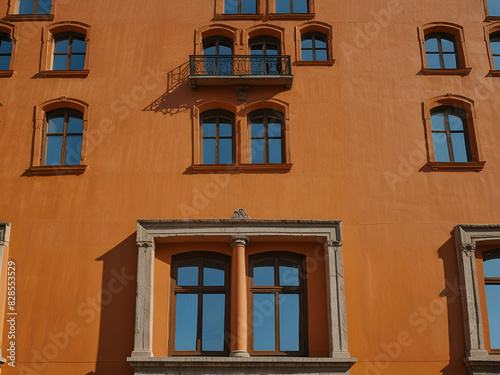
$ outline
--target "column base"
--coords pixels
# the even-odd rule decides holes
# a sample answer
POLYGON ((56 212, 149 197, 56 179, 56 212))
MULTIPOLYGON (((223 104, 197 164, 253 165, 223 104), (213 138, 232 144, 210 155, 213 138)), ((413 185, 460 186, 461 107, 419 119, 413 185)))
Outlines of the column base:
POLYGON ((134 350, 131 354, 131 358, 148 358, 153 357, 153 353, 149 350, 134 350))
POLYGON ((231 351, 229 354, 230 357, 250 357, 249 353, 247 351, 243 350, 233 350, 235 351, 231 351))

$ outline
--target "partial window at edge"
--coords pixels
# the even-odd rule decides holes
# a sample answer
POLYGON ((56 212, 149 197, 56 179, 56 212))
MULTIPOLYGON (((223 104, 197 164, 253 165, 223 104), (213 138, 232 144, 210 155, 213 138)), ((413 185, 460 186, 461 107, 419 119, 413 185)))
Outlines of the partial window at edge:
POLYGON ((23 15, 29 15, 33 14, 46 15, 50 14, 52 5, 52 0, 19 0, 19 7, 18 14, 23 15))
POLYGON ((488 11, 488 15, 494 17, 500 17, 500 0, 487 0, 488 11))
POLYGON ((483 253, 483 267, 485 286, 485 291, 487 307, 489 331, 490 343, 491 350, 500 350, 500 249, 494 249, 483 253))
POLYGON ((276 0, 276 13, 289 14, 297 13, 298 14, 305 14, 309 13, 308 0, 276 0))
POLYGON ((13 47, 12 41, 10 37, 7 33, 0 33, 0 70, 9 70, 10 68, 11 59, 12 51, 12 45, 13 47))
POLYGON ((224 0, 224 14, 257 14, 257 0, 224 0))

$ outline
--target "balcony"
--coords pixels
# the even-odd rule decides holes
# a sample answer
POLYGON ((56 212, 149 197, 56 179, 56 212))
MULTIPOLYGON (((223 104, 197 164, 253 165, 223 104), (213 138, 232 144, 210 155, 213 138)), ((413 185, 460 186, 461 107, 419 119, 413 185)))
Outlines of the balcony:
POLYGON ((234 55, 230 56, 218 55, 192 55, 190 58, 190 73, 189 77, 191 88, 195 89, 199 86, 232 85, 244 85, 248 86, 257 85, 281 85, 288 89, 292 86, 293 77, 291 70, 290 56, 264 56, 234 55))

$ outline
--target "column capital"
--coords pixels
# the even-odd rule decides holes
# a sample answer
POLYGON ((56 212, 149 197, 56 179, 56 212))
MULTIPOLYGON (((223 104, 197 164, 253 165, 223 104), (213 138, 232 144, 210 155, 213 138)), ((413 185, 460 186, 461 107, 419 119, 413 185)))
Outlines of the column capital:
POLYGON ((248 237, 244 236, 232 236, 230 239, 230 244, 232 248, 236 247, 237 246, 241 246, 245 247, 248 245, 249 239, 248 237))
POLYGON ((137 246, 140 248, 153 248, 151 249, 155 250, 155 242, 153 241, 137 241, 137 246))

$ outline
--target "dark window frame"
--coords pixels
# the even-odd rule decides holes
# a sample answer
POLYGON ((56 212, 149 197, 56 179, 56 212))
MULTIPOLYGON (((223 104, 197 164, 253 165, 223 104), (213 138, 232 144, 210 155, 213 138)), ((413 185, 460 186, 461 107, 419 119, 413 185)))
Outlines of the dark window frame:
MULTIPOLYGON (((447 146, 449 158, 449 163, 454 163, 453 145, 451 135, 453 133, 463 133, 464 135, 467 157, 467 162, 473 161, 470 138, 469 133, 467 117, 467 113, 464 109, 457 107, 449 105, 443 105, 431 109, 430 113, 431 117, 431 134, 433 137, 434 133, 445 133, 446 135, 447 146), (458 117, 462 120, 463 124, 463 131, 451 131, 449 123, 449 116, 450 114, 454 115, 458 117), (432 130, 432 116, 438 114, 443 114, 445 130, 432 130)), ((434 149, 434 155, 435 153, 436 147, 434 143, 434 139, 432 138, 434 149)))
POLYGON ((314 31, 310 32, 308 32, 301 34, 301 61, 328 61, 329 57, 328 40, 328 36, 320 32, 314 31), (316 59, 316 52, 317 48, 315 42, 318 37, 322 38, 326 46, 324 49, 323 48, 319 48, 319 50, 324 50, 326 51, 326 57, 324 60, 320 60, 316 59), (311 48, 307 47, 307 48, 302 46, 303 39, 308 36, 312 36, 312 46, 311 48), (312 50, 312 54, 313 58, 312 60, 303 60, 303 56, 302 54, 304 50, 312 50))
MULTIPOLYGON (((211 110, 208 110, 200 114, 200 154, 201 164, 216 165, 231 165, 236 163, 235 119, 235 115, 231 112, 226 110, 220 109, 215 109, 211 110), (220 164, 219 159, 219 141, 221 138, 219 134, 219 130, 220 120, 219 120, 221 116, 230 120, 231 122, 232 132, 230 137, 232 145, 231 149, 232 155, 232 159, 231 163, 220 164), (206 163, 203 157, 204 153, 203 151, 204 143, 204 139, 215 139, 215 164, 206 163), (216 130, 215 137, 209 136, 204 137, 204 128, 203 130, 204 120, 208 117, 212 117, 215 116, 215 120, 216 130)), ((225 136, 221 139, 228 139, 229 137, 225 136)))
POLYGON ((85 69, 85 61, 87 57, 87 44, 85 35, 75 32, 62 32, 54 35, 53 37, 54 43, 52 57, 53 55, 52 70, 55 71, 79 71, 76 69, 70 69, 72 56, 77 55, 84 55, 84 65, 83 69, 78 69, 81 70, 85 69), (55 55, 67 55, 66 62, 66 69, 62 70, 54 70, 55 55), (86 46, 84 53, 79 52, 73 53, 72 51, 73 41, 75 37, 84 41, 86 46), (68 53, 56 52, 57 41, 61 39, 67 37, 68 37, 68 53))
POLYGON ((171 281, 171 319, 169 339, 169 355, 174 356, 227 356, 230 351, 231 293, 231 257, 224 254, 212 252, 200 252, 195 252, 183 253, 172 256, 171 281), (224 347, 224 351, 202 351, 201 345, 202 335, 202 313, 203 303, 201 303, 204 294, 225 294, 224 347), (180 293, 193 294, 198 293, 198 309, 197 342, 195 351, 179 351, 175 350, 176 321, 176 296, 180 293), (204 260, 212 260, 224 262, 224 286, 203 286, 203 264, 204 260), (198 261, 198 286, 177 286, 177 275, 179 262, 190 261, 198 261))
POLYGON ((430 39, 436 39, 438 47, 438 52, 430 52, 425 49, 426 59, 429 54, 438 54, 439 58, 440 68, 429 67, 429 63, 427 58, 427 69, 443 70, 454 69, 460 69, 461 65, 459 55, 459 51, 457 41, 455 35, 444 32, 433 32, 425 35, 425 43, 430 39), (456 68, 446 68, 444 61, 444 55, 447 54, 451 55, 451 52, 443 52, 442 43, 442 39, 452 42, 454 46, 454 51, 453 53, 455 57, 456 68))
POLYGON ((48 137, 55 136, 62 136, 61 157, 59 166, 81 165, 81 156, 83 148, 83 136, 85 132, 85 126, 83 125, 82 133, 68 133, 67 131, 70 114, 84 121, 84 114, 77 110, 69 108, 60 108, 45 113, 44 120, 44 124, 42 133, 43 145, 42 143, 41 162, 41 166, 46 166, 47 142, 48 137), (66 164, 66 156, 67 136, 81 135, 82 141, 82 146, 80 152, 79 164, 66 164), (48 134, 48 129, 49 119, 55 117, 60 117, 61 113, 64 116, 63 133, 54 133, 48 134))
MULTIPOLYGON (((250 141, 250 150, 252 151, 252 139, 263 139, 263 164, 279 164, 286 163, 285 131, 284 118, 283 114, 277 110, 267 109, 259 109, 261 110, 256 110, 248 114, 248 118, 250 141), (281 139, 281 163, 269 163, 269 139, 281 139), (268 137, 268 130, 269 118, 273 118, 279 120, 281 124, 281 137, 268 137), (252 137, 252 120, 256 118, 260 118, 263 117, 263 137, 252 137)), ((251 151, 250 160, 252 164, 261 164, 259 163, 253 163, 252 158, 253 156, 251 151)))
POLYGON ((308 356, 308 319, 307 312, 308 308, 307 291, 306 255, 281 251, 275 251, 256 254, 248 257, 249 277, 249 336, 249 354, 257 356, 308 356), (275 351, 258 351, 254 350, 253 318, 254 314, 253 309, 253 295, 256 293, 275 294, 275 351), (279 294, 299 294, 299 309, 300 313, 299 328, 299 351, 279 351, 280 340, 279 329, 279 294), (255 262, 267 258, 273 258, 274 262, 274 270, 275 286, 253 286, 253 270, 255 262), (282 259, 298 264, 299 286, 279 286, 279 260, 282 259))

